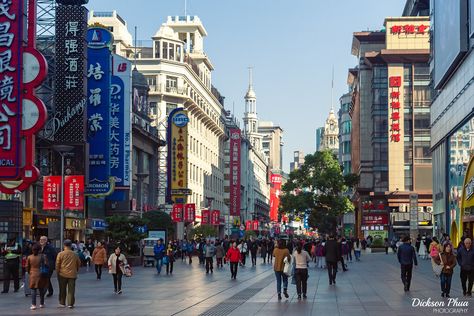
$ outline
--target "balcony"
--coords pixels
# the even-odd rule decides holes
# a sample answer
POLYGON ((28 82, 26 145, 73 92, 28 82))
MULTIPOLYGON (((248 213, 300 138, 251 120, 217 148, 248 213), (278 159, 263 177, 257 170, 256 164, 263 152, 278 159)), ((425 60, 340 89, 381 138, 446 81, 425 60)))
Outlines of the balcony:
POLYGON ((181 96, 188 96, 188 89, 185 87, 175 87, 167 86, 163 84, 160 84, 156 85, 149 85, 150 90, 150 94, 157 94, 155 93, 162 94, 167 94, 180 97, 181 96))

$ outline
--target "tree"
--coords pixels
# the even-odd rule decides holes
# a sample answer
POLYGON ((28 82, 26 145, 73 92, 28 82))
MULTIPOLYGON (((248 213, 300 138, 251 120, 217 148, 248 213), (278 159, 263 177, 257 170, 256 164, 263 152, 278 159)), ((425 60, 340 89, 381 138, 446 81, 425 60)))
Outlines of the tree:
POLYGON ((192 231, 190 235, 195 237, 194 238, 200 237, 198 238, 217 237, 217 230, 214 226, 210 225, 201 225, 199 226, 194 228, 192 231))
POLYGON ((149 231, 150 230, 164 229, 167 231, 167 235, 170 240, 174 234, 174 226, 173 222, 171 218, 167 213, 162 211, 154 210, 155 211, 150 211, 143 214, 143 218, 147 220, 148 222, 147 226, 149 231))
POLYGON ((305 163, 298 169, 290 173, 289 179, 282 188, 282 193, 280 207, 280 212, 291 214, 290 217, 296 216, 303 217, 305 213, 310 212, 309 221, 310 226, 318 228, 320 232, 335 232, 337 225, 337 219, 344 213, 353 211, 354 207, 350 200, 343 193, 357 184, 359 180, 357 175, 351 174, 344 176, 340 165, 334 154, 330 151, 319 151, 305 157, 305 163))
POLYGON ((257 237, 257 233, 255 231, 251 230, 246 230, 244 234, 244 239, 250 239, 252 236, 252 238, 256 238, 257 237))
POLYGON ((137 255, 139 251, 138 242, 145 237, 145 234, 139 232, 138 227, 141 227, 148 223, 147 221, 138 217, 129 217, 118 215, 114 215, 106 219, 108 226, 106 233, 108 237, 112 240, 113 246, 121 246, 126 254, 133 255, 137 255))

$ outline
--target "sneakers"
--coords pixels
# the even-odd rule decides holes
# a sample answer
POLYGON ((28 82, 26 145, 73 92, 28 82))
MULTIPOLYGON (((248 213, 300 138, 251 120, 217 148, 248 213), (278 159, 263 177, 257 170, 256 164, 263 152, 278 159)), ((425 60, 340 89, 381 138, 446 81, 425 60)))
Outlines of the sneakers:
POLYGON ((122 290, 120 290, 116 293, 120 295, 121 293, 122 295, 122 290))
POLYGON ((72 305, 68 305, 69 310, 70 309, 74 308, 74 306, 72 305))
POLYGON ((38 308, 34 305, 33 304, 30 308, 30 310, 35 310, 38 308))
POLYGON ((45 307, 45 305, 41 305, 38 307, 43 308, 45 307))
POLYGON ((303 299, 307 299, 307 295, 305 294, 303 294, 303 299))

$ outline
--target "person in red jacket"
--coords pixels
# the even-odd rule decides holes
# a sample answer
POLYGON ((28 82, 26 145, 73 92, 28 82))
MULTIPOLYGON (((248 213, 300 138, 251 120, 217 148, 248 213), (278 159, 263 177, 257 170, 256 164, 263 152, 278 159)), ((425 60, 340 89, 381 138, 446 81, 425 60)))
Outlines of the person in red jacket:
POLYGON ((240 252, 237 246, 236 242, 233 242, 232 246, 227 252, 226 256, 226 260, 230 262, 231 278, 232 279, 236 279, 237 272, 239 260, 240 260, 240 252))

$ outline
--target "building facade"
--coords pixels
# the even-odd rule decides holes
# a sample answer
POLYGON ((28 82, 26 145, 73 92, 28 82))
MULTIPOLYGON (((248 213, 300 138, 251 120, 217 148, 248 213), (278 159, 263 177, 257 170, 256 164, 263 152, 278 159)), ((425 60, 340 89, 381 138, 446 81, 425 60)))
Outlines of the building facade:
POLYGON ((336 116, 333 108, 332 107, 326 120, 322 136, 322 140, 320 150, 329 150, 338 156, 339 152, 339 142, 338 138, 339 134, 339 127, 338 120, 336 116))
POLYGON ((321 150, 323 134, 324 134, 324 127, 320 127, 316 129, 316 151, 320 151, 321 150))
POLYGON ((339 99, 340 103, 340 109, 338 112, 338 124, 339 153, 338 155, 340 164, 343 168, 343 174, 346 175, 352 173, 351 160, 351 133, 352 123, 350 115, 350 108, 352 100, 352 93, 346 93, 339 99))
POLYGON ((283 164, 283 129, 279 126, 270 121, 259 121, 258 132, 263 135, 262 144, 263 153, 268 157, 269 169, 275 172, 281 172, 283 164))
POLYGON ((304 164, 305 160, 305 156, 303 151, 294 151, 293 158, 293 162, 290 162, 290 172, 295 170, 299 169, 300 166, 304 164))

